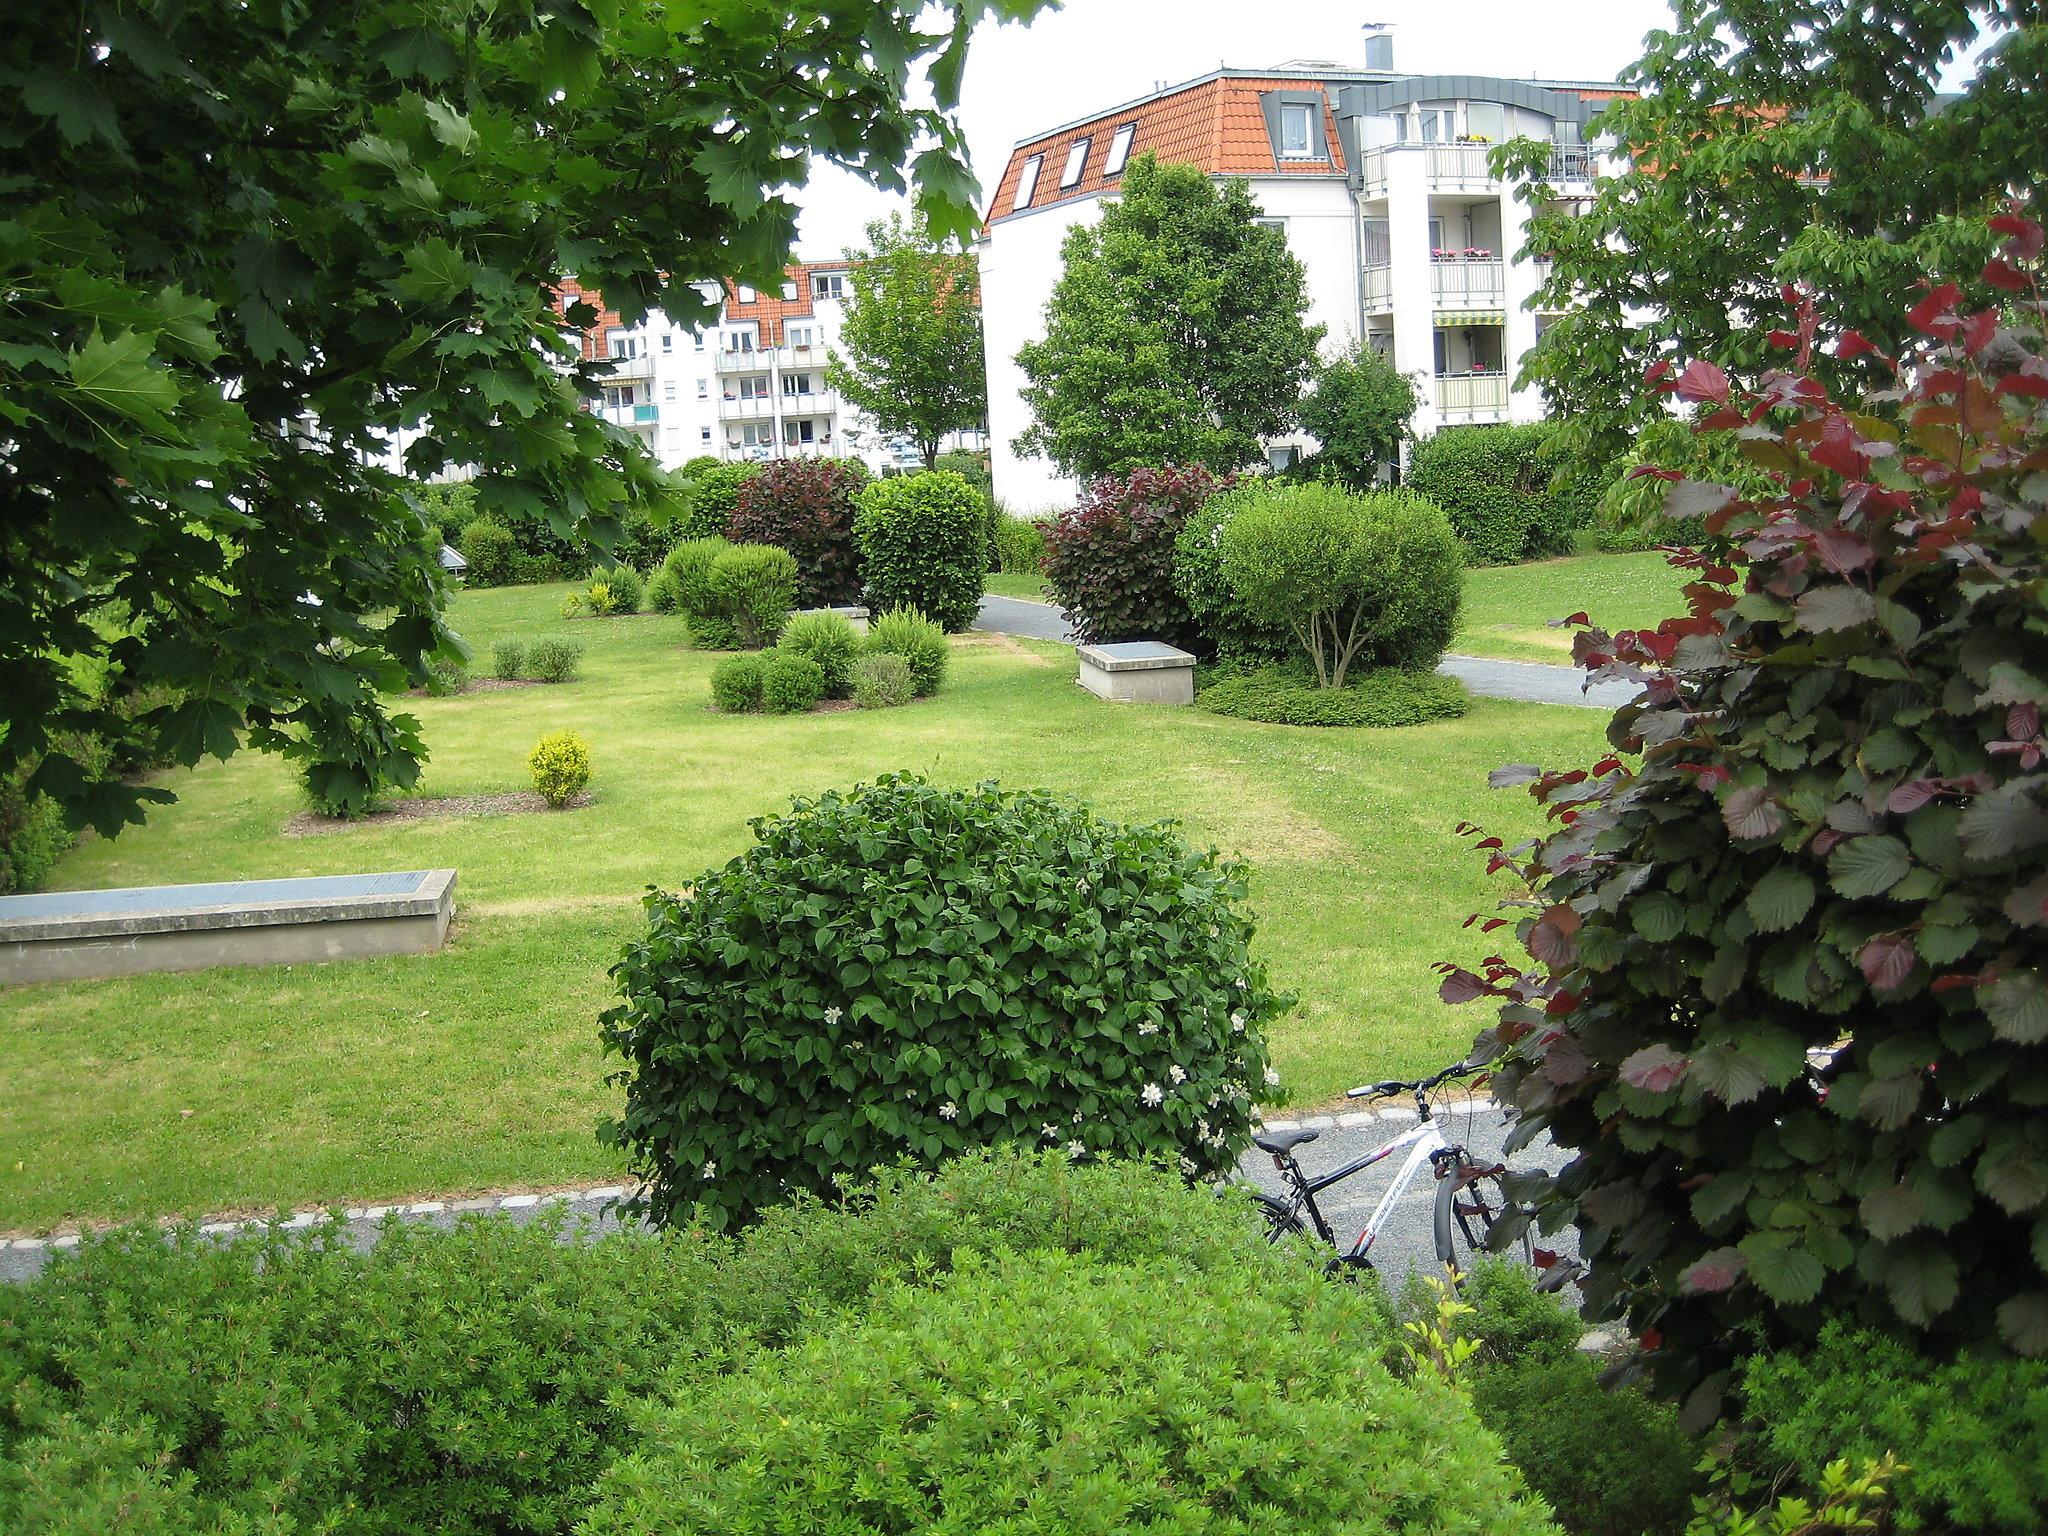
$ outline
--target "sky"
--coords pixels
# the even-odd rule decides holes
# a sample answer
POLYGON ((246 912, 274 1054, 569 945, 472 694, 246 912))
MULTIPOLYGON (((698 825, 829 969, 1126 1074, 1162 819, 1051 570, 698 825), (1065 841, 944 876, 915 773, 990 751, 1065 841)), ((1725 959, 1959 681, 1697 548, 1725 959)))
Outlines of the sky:
MULTIPOLYGON (((1407 72, 1607 80, 1640 55, 1645 32, 1671 23, 1665 0, 1575 0, 1569 7, 1533 5, 1527 0, 1445 0, 1425 5, 1406 0, 1071 0, 1025 27, 983 24, 973 39, 963 84, 961 116, 975 171, 985 190, 995 184, 1016 141, 1227 65, 1256 70, 1301 57, 1363 65, 1365 22, 1391 23, 1395 66, 1407 72)), ((832 259, 861 242, 863 226, 899 204, 846 173, 823 165, 800 194, 799 254, 806 259, 832 259)))

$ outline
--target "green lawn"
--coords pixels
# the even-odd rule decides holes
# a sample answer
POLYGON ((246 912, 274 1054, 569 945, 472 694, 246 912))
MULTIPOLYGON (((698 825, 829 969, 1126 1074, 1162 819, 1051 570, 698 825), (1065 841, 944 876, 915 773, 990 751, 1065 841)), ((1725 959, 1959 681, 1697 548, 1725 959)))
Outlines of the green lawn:
POLYGON ((1459 627, 1451 645, 1453 652, 1515 660, 1569 664, 1573 630, 1547 628, 1547 620, 1582 611, 1605 628, 1645 627, 1684 610, 1679 590, 1686 578, 1669 567, 1661 553, 1589 554, 1519 565, 1475 568, 1469 571, 1459 627))
POLYGON ((984 579, 984 591, 994 595, 1045 602, 1051 600, 1044 577, 1034 574, 990 573, 984 579))
POLYGON ((1279 983, 1303 999, 1276 1039, 1276 1058, 1296 1103, 1326 1101, 1352 1082, 1430 1067, 1462 1051, 1482 1018, 1435 1002, 1431 960, 1485 952, 1458 924, 1488 893, 1453 824, 1470 816, 1517 835, 1536 822, 1526 796, 1486 791, 1485 773, 1506 759, 1580 763, 1600 748, 1597 713, 1477 700, 1464 720, 1399 731, 1321 731, 1264 726, 1185 711, 1108 707, 1075 687, 1066 649, 988 636, 957 636, 949 684, 938 698, 894 711, 785 718, 717 716, 706 709, 709 655, 685 650, 680 622, 654 617, 559 621, 560 586, 466 593, 453 617, 481 657, 498 635, 569 632, 588 645, 583 681, 412 703, 434 752, 422 791, 449 796, 525 788, 524 752, 543 731, 573 725, 593 743, 596 801, 577 811, 364 827, 297 838, 280 831, 299 805, 285 765, 255 753, 164 777, 180 801, 113 842, 87 841, 59 867, 58 885, 96 886, 454 866, 459 913, 447 947, 429 956, 44 985, 0 994, 0 1229, 37 1229, 65 1220, 605 1180, 620 1171, 591 1134, 615 1093, 603 1085, 594 1019, 610 998, 606 968, 640 920, 639 895, 650 882, 674 888, 744 848, 747 817, 779 810, 791 797, 901 768, 960 785, 988 777, 1082 795, 1116 818, 1182 817, 1191 833, 1251 858, 1262 950, 1279 983))

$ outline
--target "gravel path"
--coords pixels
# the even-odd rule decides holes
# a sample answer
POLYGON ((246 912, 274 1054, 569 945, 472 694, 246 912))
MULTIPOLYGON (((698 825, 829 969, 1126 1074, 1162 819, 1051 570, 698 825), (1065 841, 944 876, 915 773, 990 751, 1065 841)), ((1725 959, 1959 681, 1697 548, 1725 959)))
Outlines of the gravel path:
MULTIPOLYGON (((1595 708, 1609 712, 1632 699, 1634 691, 1629 685, 1605 681, 1585 688, 1583 673, 1572 667, 1454 655, 1446 656, 1438 670, 1459 679, 1474 694, 1517 701, 1595 708)), ((1067 642, 1069 632, 1059 609, 1051 604, 1000 596, 984 595, 975 629, 1046 641, 1067 642)))

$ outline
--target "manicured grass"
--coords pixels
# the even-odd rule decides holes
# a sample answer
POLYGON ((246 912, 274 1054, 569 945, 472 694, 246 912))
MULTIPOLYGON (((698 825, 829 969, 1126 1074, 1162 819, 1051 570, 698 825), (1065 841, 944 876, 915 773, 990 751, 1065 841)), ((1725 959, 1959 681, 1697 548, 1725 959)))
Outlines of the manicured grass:
POLYGON ((1119 819, 1182 818, 1190 835, 1250 858, 1263 957, 1301 1005, 1276 1036, 1276 1059, 1296 1103, 1325 1102, 1353 1082, 1429 1068, 1462 1052, 1483 1018, 1438 1004, 1431 960, 1483 955, 1486 941, 1457 926, 1490 892, 1452 826, 1479 818, 1514 838, 1537 821, 1525 795, 1487 792, 1484 775, 1503 760, 1582 763, 1600 747, 1598 713, 1476 700, 1465 718, 1400 731, 1316 730, 1259 725, 1187 711, 1107 706, 1075 687, 1067 650, 987 635, 958 636, 943 693, 905 709, 786 718, 721 716, 706 709, 711 655, 684 650, 681 622, 657 617, 559 621, 561 586, 466 593, 453 619, 482 658, 497 636, 569 633, 588 646, 581 682, 411 702, 433 751, 422 792, 445 797, 526 788, 524 754, 544 731, 573 725, 593 744, 595 802, 576 811, 361 827, 290 839, 280 829, 300 805, 285 765, 254 753, 164 777, 181 800, 113 842, 88 841, 59 866, 57 884, 81 887, 449 866, 459 870, 458 917, 448 946, 431 956, 131 978, 0 991, 0 1229, 37 1229, 69 1218, 226 1209, 609 1179, 620 1171, 591 1130, 618 1097, 604 1082, 594 1022, 611 997, 606 969, 641 921, 639 897, 650 882, 674 889, 747 846, 746 818, 783 809, 790 798, 905 768, 960 786, 986 778, 1074 793, 1119 819))
POLYGON ((1679 590, 1686 579, 1655 552, 1587 555, 1508 566, 1474 568, 1468 572, 1459 628, 1451 647, 1454 652, 1515 660, 1569 664, 1573 630, 1547 628, 1547 621, 1581 611, 1608 630, 1652 625, 1685 609, 1679 590))
POLYGON ((984 580, 984 591, 990 594, 1036 601, 1051 601, 1051 597, 1043 577, 1035 574, 989 573, 984 580))

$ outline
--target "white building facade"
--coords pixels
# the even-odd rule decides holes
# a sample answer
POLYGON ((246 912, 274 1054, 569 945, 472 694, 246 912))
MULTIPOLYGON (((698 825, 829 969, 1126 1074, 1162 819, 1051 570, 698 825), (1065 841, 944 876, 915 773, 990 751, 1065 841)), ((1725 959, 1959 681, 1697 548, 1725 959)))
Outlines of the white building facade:
MULTIPOLYGON (((1032 423, 1016 351, 1044 334, 1044 309, 1061 272, 1060 248, 1069 228, 1098 219, 1130 157, 1151 151, 1164 163, 1194 164, 1218 179, 1241 177, 1305 269, 1310 321, 1325 326, 1324 354, 1332 358, 1361 340, 1417 381, 1420 403, 1412 428, 1423 436, 1449 425, 1541 419, 1538 394, 1511 387, 1520 358, 1535 344, 1547 317, 1528 308, 1543 272, 1525 253, 1528 205, 1488 168, 1491 146, 1509 138, 1533 138, 1552 145, 1547 198, 1587 198, 1613 151, 1586 140, 1586 123, 1620 90, 1610 82, 1518 81, 1475 76, 1398 74, 1384 38, 1373 40, 1368 69, 1298 60, 1261 73, 1226 69, 1023 142, 1014 150, 988 212, 980 245, 993 471, 997 496, 1018 511, 1070 506, 1079 488, 1046 460, 1019 455, 1012 443, 1032 423)), ((1313 444, 1299 437, 1270 444, 1276 463, 1313 444)))

